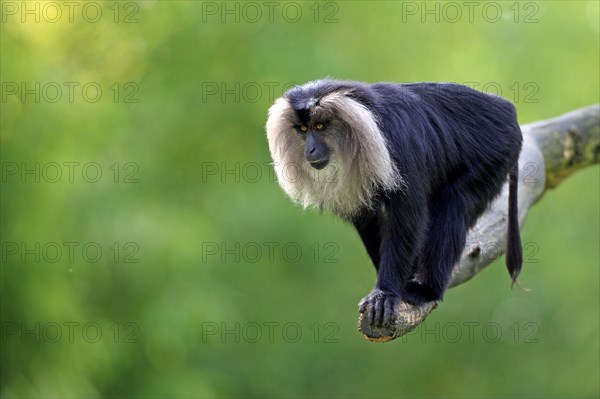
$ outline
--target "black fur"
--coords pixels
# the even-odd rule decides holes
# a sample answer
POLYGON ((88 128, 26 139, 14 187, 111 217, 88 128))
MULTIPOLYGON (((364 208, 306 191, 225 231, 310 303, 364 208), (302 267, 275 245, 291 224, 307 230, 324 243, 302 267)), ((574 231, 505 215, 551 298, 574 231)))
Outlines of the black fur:
POLYGON ((350 220, 356 228, 377 270, 378 276, 376 287, 361 303, 361 313, 370 308, 371 323, 379 325, 390 324, 394 305, 400 300, 418 304, 441 299, 449 283, 453 267, 459 259, 465 244, 467 231, 499 193, 510 173, 507 254, 505 260, 514 283, 521 269, 522 255, 517 216, 517 196, 518 162, 522 140, 514 106, 509 102, 497 96, 485 94, 459 84, 439 83, 394 84, 390 83, 365 84, 339 81, 322 81, 317 84, 301 86, 287 92, 285 96, 299 115, 310 106, 309 101, 339 90, 349 90, 348 95, 368 108, 374 115, 387 142, 391 156, 404 180, 403 188, 396 191, 378 190, 373 207, 364 209, 350 220))

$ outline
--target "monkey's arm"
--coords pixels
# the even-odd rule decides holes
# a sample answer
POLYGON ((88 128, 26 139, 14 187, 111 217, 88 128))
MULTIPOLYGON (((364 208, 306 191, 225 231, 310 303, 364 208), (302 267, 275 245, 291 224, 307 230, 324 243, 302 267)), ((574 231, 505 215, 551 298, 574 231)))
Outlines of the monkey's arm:
POLYGON ((375 212, 369 212, 355 218, 352 222, 356 229, 376 269, 377 269, 380 261, 380 256, 379 252, 380 248, 380 231, 378 217, 375 212))
MULTIPOLYGON (((595 105, 571 112, 558 117, 522 126, 524 141, 519 161, 520 171, 518 194, 519 222, 522 227, 530 207, 539 200, 548 188, 553 188, 572 173, 588 165, 597 164, 600 160, 600 105, 595 105)), ((460 259, 453 269, 451 286, 455 286, 470 279, 502 254, 506 246, 508 191, 506 185, 501 195, 485 212, 467 235, 467 243, 460 259)), ((385 342, 403 335, 417 327, 438 304, 433 301, 417 307, 402 302, 396 311, 395 324, 386 328, 373 328, 367 323, 362 323, 362 314, 359 320, 359 329, 369 341, 385 342)))
MULTIPOLYGON (((418 254, 422 251, 428 223, 428 215, 425 201, 412 201, 402 191, 388 193, 383 203, 383 207, 377 218, 380 242, 379 249, 379 261, 376 265, 377 273, 377 281, 374 289, 359 302, 359 311, 362 315, 366 324, 377 327, 384 326, 391 326, 394 322, 394 309, 400 304, 402 299, 408 298, 410 293, 408 283, 414 272, 414 267, 418 254)), ((415 185, 415 194, 419 194, 419 188, 415 185)))

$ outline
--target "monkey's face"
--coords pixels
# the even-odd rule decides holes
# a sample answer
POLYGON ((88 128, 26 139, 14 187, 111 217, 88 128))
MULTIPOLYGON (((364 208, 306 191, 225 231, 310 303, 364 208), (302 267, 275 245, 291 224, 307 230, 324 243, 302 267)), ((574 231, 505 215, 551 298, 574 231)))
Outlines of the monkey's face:
POLYGON ((322 169, 328 165, 330 161, 331 150, 329 146, 326 142, 326 137, 327 131, 325 122, 318 121, 317 122, 308 124, 302 124, 295 127, 304 142, 304 158, 310 165, 312 167, 318 170, 322 169))
POLYGON ((281 153, 283 160, 292 167, 308 170, 321 170, 334 163, 337 155, 346 153, 340 147, 347 135, 344 130, 343 124, 337 116, 334 109, 328 106, 325 100, 321 105, 321 98, 311 96, 306 98, 296 99, 283 98, 278 100, 271 110, 271 117, 268 123, 269 140, 272 150, 281 153))
POLYGON ((332 108, 321 104, 322 97, 308 95, 302 95, 295 98, 288 98, 289 109, 288 118, 295 132, 294 133, 302 142, 304 160, 313 168, 319 170, 323 169, 331 162, 332 154, 336 149, 339 132, 336 128, 336 118, 332 108))

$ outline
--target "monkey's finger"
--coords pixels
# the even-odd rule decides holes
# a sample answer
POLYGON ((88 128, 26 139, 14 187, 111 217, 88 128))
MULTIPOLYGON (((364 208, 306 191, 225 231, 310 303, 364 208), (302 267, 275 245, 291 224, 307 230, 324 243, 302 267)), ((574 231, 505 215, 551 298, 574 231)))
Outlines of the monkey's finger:
POLYGON ((369 318, 368 320, 370 325, 374 325, 376 317, 376 303, 375 301, 371 301, 369 304, 369 318))
POLYGON ((358 307, 359 305, 359 312, 364 314, 367 306, 367 301, 364 299, 363 299, 359 302, 358 307))
POLYGON ((381 326, 383 322, 384 306, 386 301, 385 298, 379 298, 375 303, 376 314, 373 325, 378 327, 382 327, 381 326))
POLYGON ((383 327, 389 327, 392 323, 392 317, 394 313, 394 305, 396 303, 392 300, 387 300, 385 303, 383 318, 383 327))

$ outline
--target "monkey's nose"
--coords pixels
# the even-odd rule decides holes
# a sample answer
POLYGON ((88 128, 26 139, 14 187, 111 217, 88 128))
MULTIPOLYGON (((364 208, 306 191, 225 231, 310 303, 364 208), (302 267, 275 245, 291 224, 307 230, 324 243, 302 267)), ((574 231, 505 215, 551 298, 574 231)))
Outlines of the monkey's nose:
POLYGON ((305 157, 309 162, 322 158, 322 151, 318 151, 320 150, 315 146, 307 146, 305 149, 304 153, 305 157))

